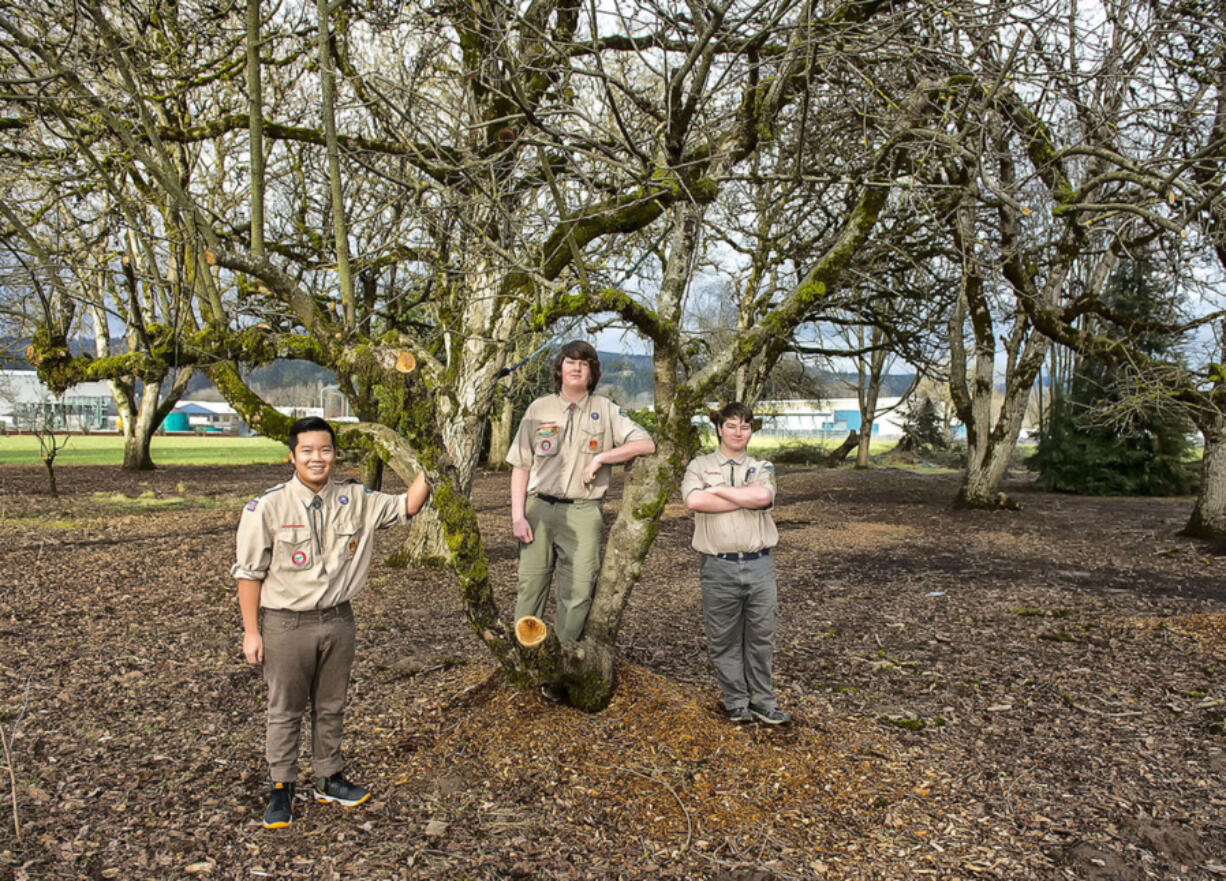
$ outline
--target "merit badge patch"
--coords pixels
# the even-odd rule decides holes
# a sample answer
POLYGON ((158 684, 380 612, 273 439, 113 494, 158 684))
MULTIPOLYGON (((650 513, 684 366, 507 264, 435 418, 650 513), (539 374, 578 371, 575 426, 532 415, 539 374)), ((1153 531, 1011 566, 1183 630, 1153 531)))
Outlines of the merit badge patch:
POLYGON ((258 506, 258 499, 251 499, 246 506, 246 511, 255 511, 258 506))
POLYGON ((597 451, 599 443, 597 439, 594 438, 589 440, 589 450, 593 452, 597 451))
POLYGON ((357 539, 351 539, 348 543, 348 550, 350 554, 355 553, 358 545, 357 539))
POLYGON ((292 553, 291 558, 291 562, 296 566, 301 566, 305 564, 307 559, 306 553, 300 550, 292 553))
POLYGON ((349 504, 349 500, 348 496, 344 495, 340 495, 338 498, 338 503, 341 505, 345 505, 349 504))
POLYGON ((552 447, 552 442, 547 439, 541 441, 540 448, 542 452, 548 452, 552 447))

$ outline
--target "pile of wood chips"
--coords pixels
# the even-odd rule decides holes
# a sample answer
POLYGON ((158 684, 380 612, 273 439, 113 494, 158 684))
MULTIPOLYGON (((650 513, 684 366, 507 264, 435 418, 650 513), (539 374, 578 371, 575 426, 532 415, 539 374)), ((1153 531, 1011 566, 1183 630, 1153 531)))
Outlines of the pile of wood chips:
POLYGON ((1130 619, 1130 624, 1144 631, 1155 631, 1162 629, 1193 639, 1200 643, 1206 652, 1226 661, 1226 612, 1213 612, 1164 617, 1147 616, 1130 619))
POLYGON ((992 845, 993 834, 957 808, 953 782, 902 757, 887 755, 871 732, 846 720, 808 716, 801 707, 791 726, 733 725, 725 719, 714 695, 622 662, 615 697, 603 712, 591 715, 503 685, 499 671, 473 664, 461 673, 445 722, 431 742, 418 743, 406 758, 413 765, 405 778, 454 773, 487 786, 490 802, 505 805, 513 792, 540 828, 570 839, 581 834, 593 853, 631 848, 661 867, 700 864, 721 869, 721 878, 751 877, 727 866, 764 866, 768 877, 853 877, 900 877, 916 872, 951 877, 997 874, 1003 849, 992 845))

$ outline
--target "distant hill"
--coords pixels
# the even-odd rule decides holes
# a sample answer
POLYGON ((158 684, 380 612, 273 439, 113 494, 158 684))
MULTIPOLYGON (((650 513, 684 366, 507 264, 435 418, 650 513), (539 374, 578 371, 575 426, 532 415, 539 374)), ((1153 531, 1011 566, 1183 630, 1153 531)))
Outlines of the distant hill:
MULTIPOLYGON (((839 396, 854 396, 859 385, 859 379, 858 374, 851 372, 823 372, 823 376, 827 381, 827 387, 833 390, 838 390, 839 396)), ((886 374, 882 379, 882 387, 879 393, 881 397, 902 397, 909 389, 915 378, 914 372, 904 374, 886 374)))
MULTIPOLYGON (((609 351, 598 351, 602 369, 601 386, 622 405, 634 408, 650 406, 653 390, 652 356, 609 351)), ((278 390, 318 388, 337 384, 335 373, 312 363, 298 360, 283 360, 248 371, 243 374, 260 393, 267 395, 278 390)), ((839 397, 854 396, 858 378, 854 372, 815 371, 806 367, 806 372, 813 376, 829 395, 839 397)), ((30 338, 0 337, 0 369, 32 369, 23 356, 30 338)), ((883 379, 882 397, 899 397, 905 393, 914 379, 914 374, 889 374, 883 379)), ((191 379, 185 398, 219 398, 208 377, 198 371, 191 379)), ((73 353, 93 353, 93 340, 87 337, 78 337, 69 342, 73 353)))

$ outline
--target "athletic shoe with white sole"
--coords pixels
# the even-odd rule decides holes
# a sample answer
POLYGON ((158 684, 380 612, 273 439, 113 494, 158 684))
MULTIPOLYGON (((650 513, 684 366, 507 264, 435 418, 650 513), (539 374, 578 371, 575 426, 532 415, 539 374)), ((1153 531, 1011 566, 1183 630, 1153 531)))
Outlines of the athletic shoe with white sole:
POLYGON ((774 725, 780 725, 789 723, 791 719, 790 714, 777 708, 763 709, 755 706, 751 704, 749 709, 753 716, 764 723, 774 725))
POLYGON ((339 771, 328 777, 315 778, 314 797, 318 803, 337 803, 347 807, 359 805, 365 802, 371 797, 371 793, 366 789, 349 781, 339 771))

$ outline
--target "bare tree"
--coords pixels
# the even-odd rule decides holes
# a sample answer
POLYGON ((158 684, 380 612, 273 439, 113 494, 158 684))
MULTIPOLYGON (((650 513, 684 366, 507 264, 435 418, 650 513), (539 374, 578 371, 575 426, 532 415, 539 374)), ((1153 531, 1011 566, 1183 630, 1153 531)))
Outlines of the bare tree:
MULTIPOLYGON (((865 77, 923 29, 902 4, 857 0, 818 10, 814 4, 623 5, 609 11, 556 0, 515 8, 483 4, 424 10, 328 6, 312 20, 303 8, 260 22, 261 98, 217 85, 248 63, 252 24, 239 10, 176 3, 165 25, 153 29, 131 6, 88 0, 70 28, 55 5, 38 1, 0 14, 0 46, 41 86, 39 112, 25 127, 45 145, 48 119, 73 122, 68 141, 122 158, 138 191, 164 214, 177 278, 192 301, 195 325, 170 337, 162 357, 201 366, 255 429, 276 437, 286 422, 243 384, 236 365, 297 356, 331 368, 363 422, 344 430, 344 442, 373 450, 405 478, 424 467, 472 627, 518 683, 566 680, 574 703, 597 709, 611 696, 617 629, 668 497, 695 442, 691 418, 711 390, 808 319, 821 301, 834 295, 889 202, 889 193, 932 138, 917 133, 941 107, 950 83, 912 67, 881 83, 865 77), (497 384, 519 339, 572 317, 613 314, 652 342, 660 453, 631 471, 585 634, 578 644, 521 651, 497 613, 475 514, 467 498, 497 384), (824 136, 854 87, 861 150, 824 236, 740 339, 699 366, 693 358, 686 304, 711 202, 748 159, 775 142, 786 118, 799 143, 824 136), (264 254, 249 241, 251 193, 235 187, 234 155, 251 156, 251 112, 258 105, 279 116, 260 125, 268 155, 264 254), (630 282, 648 248, 660 275, 651 297, 630 282), (334 75, 334 99, 319 106, 313 91, 334 75), (170 113, 157 96, 170 94, 180 112, 170 113)), ((50 331, 32 352, 42 372, 55 381, 86 365, 99 374, 117 374, 132 364, 112 358, 75 359, 50 331)))

